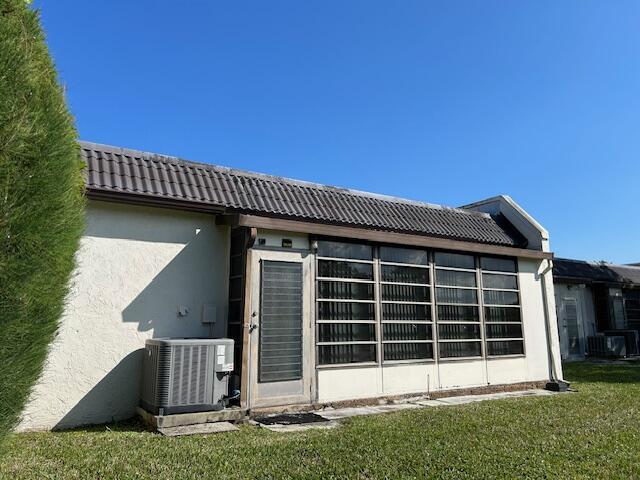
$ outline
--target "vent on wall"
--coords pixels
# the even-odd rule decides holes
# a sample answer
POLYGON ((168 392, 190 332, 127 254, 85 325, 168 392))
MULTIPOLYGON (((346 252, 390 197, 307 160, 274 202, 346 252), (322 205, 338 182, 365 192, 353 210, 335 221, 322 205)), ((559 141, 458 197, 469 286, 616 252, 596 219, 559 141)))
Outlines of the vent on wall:
POLYGON ((206 395, 207 373, 207 366, 210 347, 203 345, 182 345, 174 347, 172 355, 174 356, 172 368, 172 376, 174 380, 171 384, 171 394, 170 396, 172 404, 178 405, 202 404, 207 403, 206 395))
POLYGON ((624 357, 626 354, 626 350, 625 337, 621 336, 613 336, 597 335, 587 337, 588 347, 588 354, 590 357, 601 358, 613 358, 624 357))
POLYGON ((302 287, 302 264, 293 262, 273 261, 263 261, 262 264, 259 355, 259 365, 258 374, 260 383, 294 380, 302 379, 302 287))

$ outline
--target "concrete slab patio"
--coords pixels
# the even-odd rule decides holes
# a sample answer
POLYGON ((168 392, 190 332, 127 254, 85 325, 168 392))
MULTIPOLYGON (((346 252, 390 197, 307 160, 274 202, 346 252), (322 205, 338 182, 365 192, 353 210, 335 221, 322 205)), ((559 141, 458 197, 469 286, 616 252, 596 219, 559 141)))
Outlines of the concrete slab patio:
POLYGON ((358 416, 382 414, 421 408, 460 405, 485 401, 512 398, 553 396, 561 393, 538 389, 493 393, 489 394, 456 396, 437 399, 420 398, 406 399, 392 403, 372 406, 337 408, 327 407, 311 412, 327 420, 326 422, 299 423, 295 424, 262 423, 258 421, 252 421, 251 423, 276 432, 298 432, 314 428, 335 428, 342 420, 358 416))

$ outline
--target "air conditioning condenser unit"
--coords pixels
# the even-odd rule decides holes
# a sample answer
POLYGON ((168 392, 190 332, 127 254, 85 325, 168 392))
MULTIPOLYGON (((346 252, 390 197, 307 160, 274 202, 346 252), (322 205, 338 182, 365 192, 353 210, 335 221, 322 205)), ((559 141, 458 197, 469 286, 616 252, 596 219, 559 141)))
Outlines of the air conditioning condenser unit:
POLYGON ((233 351, 234 343, 232 339, 217 339, 161 338, 146 340, 143 363, 141 405, 144 409, 156 415, 161 415, 218 410, 224 408, 224 400, 228 393, 228 384, 229 374, 233 369, 233 351))

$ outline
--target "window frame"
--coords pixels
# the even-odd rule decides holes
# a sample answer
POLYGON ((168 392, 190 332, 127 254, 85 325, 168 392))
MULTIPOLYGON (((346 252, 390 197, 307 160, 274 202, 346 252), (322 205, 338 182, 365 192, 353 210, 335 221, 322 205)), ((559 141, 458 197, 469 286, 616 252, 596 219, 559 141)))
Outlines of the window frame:
POLYGON ((526 344, 524 322, 522 308, 522 299, 518 261, 517 257, 506 257, 514 261, 515 271, 513 272, 490 270, 483 270, 481 267, 481 255, 478 256, 480 275, 479 277, 482 301, 483 305, 481 314, 483 317, 483 332, 485 336, 485 357, 487 360, 509 358, 526 357, 526 344), (519 313, 520 322, 490 321, 486 320, 485 307, 496 308, 506 308, 517 309, 519 313), (517 296, 518 301, 516 305, 510 305, 490 304, 484 303, 484 291, 494 291, 515 292, 517 296), (521 330, 521 337, 488 338, 487 333, 487 325, 519 325, 521 330), (493 342, 509 342, 511 341, 519 341, 522 345, 522 353, 507 354, 501 355, 490 355, 488 345, 493 342), (514 277, 516 282, 516 289, 484 287, 484 274, 510 276, 514 277))
MULTIPOLYGON (((379 285, 397 285, 421 287, 426 287, 429 294, 429 302, 408 301, 382 300, 382 293, 380 287, 379 298, 379 302, 380 346, 380 365, 408 364, 425 363, 434 363, 436 359, 436 350, 435 345, 436 341, 435 322, 433 307, 435 302, 433 286, 434 282, 431 266, 432 261, 431 252, 427 249, 415 249, 427 252, 427 264, 416 264, 399 262, 385 261, 381 259, 379 254, 381 246, 376 246, 374 253, 374 257, 377 261, 379 285), (384 324, 406 324, 410 325, 415 324, 426 325, 431 328, 431 339, 417 340, 384 340, 384 324), (409 305, 428 305, 430 313, 430 320, 384 320, 382 312, 382 304, 409 305), (382 267, 387 265, 414 268, 426 270, 429 276, 429 284, 417 283, 382 281, 382 267), (389 344, 431 344, 431 358, 402 359, 384 360, 384 346, 389 344)), ((393 246, 387 245, 381 245, 388 248, 393 248, 393 246)))
POLYGON ((488 360, 517 357, 526 357, 526 347, 518 257, 502 257, 514 262, 515 272, 488 270, 481 269, 482 258, 492 256, 472 253, 433 249, 415 248, 426 252, 428 262, 423 264, 381 260, 381 247, 414 248, 410 246, 379 244, 364 242, 357 242, 372 247, 372 260, 367 260, 315 255, 314 287, 315 291, 314 303, 315 339, 316 358, 319 358, 319 347, 335 345, 374 345, 375 353, 375 360, 362 362, 319 364, 316 360, 316 369, 372 367, 381 367, 398 364, 427 364, 475 360, 488 360), (375 339, 366 341, 351 341, 319 342, 319 329, 321 324, 363 324, 374 325, 375 339), (373 304, 373 318, 365 320, 318 320, 318 306, 321 302, 373 304), (347 283, 361 283, 373 285, 373 298, 369 300, 319 298, 319 284, 324 281, 347 283), (320 261, 327 261, 372 264, 372 279, 365 279, 338 277, 320 277, 318 266, 320 261), (427 325, 431 330, 430 339, 412 340, 384 340, 384 328, 385 324, 412 324, 427 325), (386 304, 426 305, 430 316, 429 320, 384 320, 382 306, 386 304), (431 344, 431 358, 384 360, 384 350, 386 344, 431 344), (429 301, 413 301, 383 300, 382 295, 383 285, 392 285, 425 287, 429 295, 429 301), (395 266, 426 269, 429 276, 428 283, 396 282, 383 279, 383 266, 395 266), (478 314, 477 321, 438 320, 438 306, 462 306, 476 307, 478 314), (448 285, 437 285, 437 270, 472 272, 475 276, 476 287, 448 285), (479 326, 480 338, 466 339, 440 339, 440 325, 468 325, 479 326), (476 303, 463 303, 441 302, 437 300, 437 288, 472 290, 476 292, 476 303), (442 357, 440 345, 448 343, 472 343, 480 345, 480 356, 442 357), (438 266, 435 262, 436 252, 453 253, 472 256, 474 261, 474 268, 438 266), (519 322, 487 321, 486 314, 486 307, 519 309, 519 322), (501 305, 485 303, 485 291, 495 291, 516 292, 518 305, 501 305), (488 325, 520 325, 522 337, 488 338, 488 325), (522 345, 522 353, 499 355, 489 355, 489 343, 494 342, 509 342, 518 340, 522 345), (506 288, 484 287, 484 274, 511 276, 515 278, 516 289, 506 288))
POLYGON ((486 358, 485 351, 484 332, 483 311, 481 290, 479 286, 479 257, 472 253, 442 251, 445 253, 454 253, 472 256, 474 261, 474 269, 469 268, 442 266, 436 265, 436 252, 440 250, 436 250, 432 252, 432 263, 435 279, 437 270, 446 271, 456 271, 473 273, 475 276, 476 287, 463 287, 447 285, 439 285, 434 281, 435 288, 445 288, 475 290, 477 303, 463 303, 441 302, 435 301, 437 315, 437 306, 466 306, 478 308, 478 320, 475 322, 463 321, 440 320, 436 315, 436 322, 438 330, 437 342, 438 344, 438 362, 450 362, 474 360, 483 360, 486 358), (477 339, 440 339, 440 325, 476 325, 480 327, 480 337, 477 339), (440 343, 469 343, 480 344, 480 356, 443 357, 440 354, 440 343))
POLYGON ((366 260, 337 257, 331 257, 315 255, 315 273, 314 277, 315 309, 315 341, 316 359, 320 358, 320 347, 325 346, 348 345, 374 345, 376 352, 376 361, 364 362, 319 364, 317 360, 316 368, 341 368, 357 366, 372 366, 378 364, 377 360, 379 355, 378 339, 379 333, 377 314, 376 300, 378 296, 378 290, 375 263, 375 253, 374 260, 366 260), (317 341, 320 337, 320 325, 324 324, 363 324, 374 325, 375 339, 367 341, 345 341, 325 342, 317 341), (373 319, 366 320, 322 319, 318 318, 318 304, 323 302, 332 303, 357 303, 370 304, 374 305, 373 314, 373 319), (373 299, 367 300, 320 298, 319 291, 319 286, 321 281, 327 281, 343 283, 360 283, 373 285, 373 299), (325 261, 372 264, 372 279, 356 279, 344 277, 323 277, 319 275, 319 270, 318 265, 320 261, 325 261))

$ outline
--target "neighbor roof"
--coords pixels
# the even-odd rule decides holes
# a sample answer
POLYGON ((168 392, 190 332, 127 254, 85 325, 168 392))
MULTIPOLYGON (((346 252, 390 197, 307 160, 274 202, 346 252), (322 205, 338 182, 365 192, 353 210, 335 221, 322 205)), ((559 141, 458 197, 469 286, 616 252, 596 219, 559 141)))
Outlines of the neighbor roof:
POLYGON ((223 209, 230 213, 242 213, 348 226, 361 227, 482 243, 515 247, 526 247, 526 240, 504 217, 457 208, 451 208, 358 191, 232 169, 214 165, 187 161, 174 157, 80 141, 83 157, 86 162, 86 179, 88 194, 93 197, 125 200, 166 199, 176 205, 183 204, 202 208, 223 209))
POLYGON ((640 267, 625 265, 620 265, 603 262, 591 262, 568 259, 554 258, 553 275, 556 280, 565 280, 583 283, 631 284, 636 284, 640 285, 640 267))

